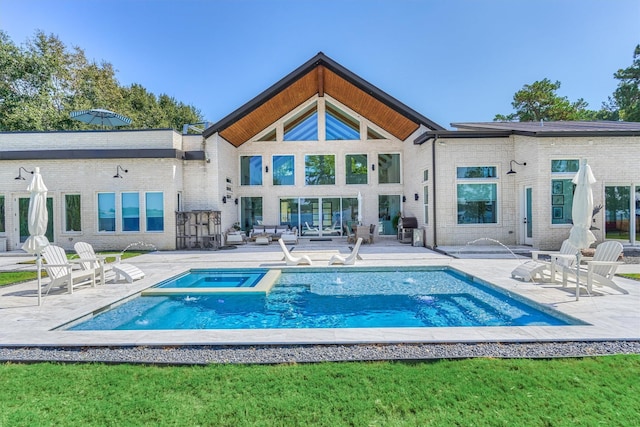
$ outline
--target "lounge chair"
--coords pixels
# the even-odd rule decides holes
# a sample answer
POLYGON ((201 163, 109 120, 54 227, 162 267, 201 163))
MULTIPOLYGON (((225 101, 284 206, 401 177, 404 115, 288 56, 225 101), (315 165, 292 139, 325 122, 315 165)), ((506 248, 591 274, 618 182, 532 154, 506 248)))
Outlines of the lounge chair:
POLYGON ((115 255, 116 259, 116 263, 106 263, 106 257, 102 256, 97 256, 93 248, 89 243, 83 242, 78 242, 73 246, 80 259, 78 260, 81 268, 84 270, 94 270, 99 278, 100 284, 104 284, 107 280, 106 275, 111 272, 116 274, 111 274, 110 278, 117 282, 124 278, 129 284, 135 280, 145 278, 145 273, 137 267, 130 264, 121 263, 119 254, 115 255))
POLYGON ((292 256, 282 239, 278 239, 278 241, 284 254, 286 265, 294 265, 305 264, 312 265, 312 260, 307 255, 303 255, 299 257, 292 256))
POLYGON ((356 259, 358 255, 359 248, 363 241, 363 237, 359 237, 351 253, 347 256, 337 255, 337 254, 332 256, 329 261, 329 265, 336 264, 351 265, 355 264, 356 259))
POLYGON ((532 261, 525 262, 513 270, 511 274, 512 278, 520 277, 523 281, 533 281, 538 279, 541 281, 555 281, 556 271, 563 267, 570 267, 575 265, 576 256, 578 249, 565 239, 559 251, 531 251, 532 261), (544 255, 549 256, 550 261, 544 261, 539 259, 539 255, 544 255))
POLYGON ((68 260, 65 250, 59 246, 49 245, 42 250, 42 256, 45 262, 43 266, 50 280, 47 291, 53 287, 66 287, 69 294, 73 294, 73 289, 79 286, 86 285, 96 286, 95 275, 95 269, 87 270, 74 270, 74 264, 68 260))
POLYGON ((319 230, 317 227, 313 227, 308 224, 308 222, 305 222, 305 230, 303 231, 303 235, 309 234, 310 235, 317 235, 319 234, 319 230))
MULTIPOLYGON (((593 285, 609 287, 625 294, 629 292, 621 288, 612 280, 617 269, 623 262, 618 261, 623 251, 623 246, 620 242, 614 241, 607 241, 597 245, 593 258, 585 260, 586 268, 581 266, 579 270, 580 278, 586 275, 586 282, 588 294, 592 292, 593 285)), ((563 286, 566 287, 568 283, 568 276, 572 274, 578 283, 576 275, 577 272, 575 267, 562 267, 563 279, 563 286)))

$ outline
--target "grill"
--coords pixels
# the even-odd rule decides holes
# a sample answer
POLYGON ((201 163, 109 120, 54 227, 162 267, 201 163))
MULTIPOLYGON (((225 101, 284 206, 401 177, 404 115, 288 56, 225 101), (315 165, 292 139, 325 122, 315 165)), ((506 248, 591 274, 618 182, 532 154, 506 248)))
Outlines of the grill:
POLYGON ((413 234, 413 230, 418 228, 418 222, 416 217, 401 217, 398 222, 398 239, 403 243, 412 243, 413 234))

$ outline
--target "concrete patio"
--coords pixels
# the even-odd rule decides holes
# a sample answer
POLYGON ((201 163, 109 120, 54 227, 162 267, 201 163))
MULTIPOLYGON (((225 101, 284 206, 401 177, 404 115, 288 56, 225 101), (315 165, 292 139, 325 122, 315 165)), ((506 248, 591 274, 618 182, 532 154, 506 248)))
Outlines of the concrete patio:
MULTIPOLYGON (((361 259, 356 263, 356 267, 377 266, 409 267, 414 266, 447 265, 501 287, 510 293, 522 296, 567 315, 584 321, 589 325, 567 326, 421 328, 226 330, 101 331, 69 331, 53 329, 101 310, 105 307, 136 295, 143 289, 191 268, 235 267, 302 268, 308 267, 286 267, 279 245, 239 245, 233 248, 214 251, 192 251, 154 252, 128 259, 127 263, 134 264, 146 273, 146 277, 131 284, 121 283, 81 289, 70 295, 61 290, 52 290, 43 300, 43 306, 37 306, 36 281, 0 287, 0 346, 28 347, 33 346, 141 346, 315 344, 524 342, 640 340, 640 282, 622 278, 615 281, 630 293, 623 296, 607 289, 600 295, 575 297, 575 288, 563 288, 558 284, 534 284, 512 279, 510 273, 517 265, 527 260, 526 254, 530 248, 503 248, 488 243, 456 248, 438 248, 456 256, 399 243, 395 238, 381 238, 371 245, 363 245, 360 250, 361 259)), ((345 241, 312 242, 303 239, 293 248, 293 252, 338 250, 345 255, 350 251, 345 241)), ((0 254, 0 271, 34 269, 33 264, 18 264, 33 258, 21 252, 0 254)), ((640 264, 624 264, 618 272, 640 272, 640 264)), ((313 266, 327 266, 326 260, 318 260, 313 266)), ((345 265, 330 268, 351 268, 345 265)))

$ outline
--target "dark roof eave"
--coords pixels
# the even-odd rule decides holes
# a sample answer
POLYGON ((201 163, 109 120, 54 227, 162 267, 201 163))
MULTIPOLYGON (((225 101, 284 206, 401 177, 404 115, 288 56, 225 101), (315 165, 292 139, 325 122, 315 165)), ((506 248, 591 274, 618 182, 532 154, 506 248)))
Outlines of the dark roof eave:
POLYGON ((413 121, 435 130, 445 130, 442 126, 428 119, 348 70, 328 57, 320 51, 318 54, 251 100, 205 130, 202 135, 206 138, 225 129, 247 114, 251 112, 302 77, 319 65, 324 66, 357 87, 364 91, 389 107, 413 121))
POLYGON ((414 141, 414 145, 420 145, 432 139, 446 138, 453 139, 460 139, 469 138, 473 139, 482 138, 507 138, 514 133, 511 131, 474 131, 476 132, 468 131, 428 131, 417 137, 414 141))

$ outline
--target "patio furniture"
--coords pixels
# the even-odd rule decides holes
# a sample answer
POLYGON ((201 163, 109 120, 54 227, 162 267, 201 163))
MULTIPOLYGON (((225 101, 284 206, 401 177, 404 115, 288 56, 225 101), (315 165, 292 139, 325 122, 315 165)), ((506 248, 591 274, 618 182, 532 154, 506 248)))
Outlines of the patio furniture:
POLYGON ((347 256, 337 255, 333 255, 329 261, 329 265, 336 264, 351 265, 355 264, 356 258, 357 258, 359 249, 363 241, 363 237, 359 237, 351 253, 347 256))
POLYGON ((66 287, 69 294, 72 294, 74 288, 84 285, 96 286, 95 277, 95 269, 85 270, 74 270, 74 264, 67 259, 66 251, 59 246, 49 245, 42 250, 42 256, 45 261, 43 267, 47 273, 50 281, 47 287, 47 291, 54 287, 66 287))
POLYGON ((305 221, 305 228, 303 232, 303 235, 317 235, 319 234, 319 230, 317 227, 313 227, 308 224, 309 223, 305 221))
POLYGON ((355 243, 356 239, 356 235, 354 230, 352 229, 345 223, 343 226, 344 230, 344 234, 347 238, 347 243, 355 243))
POLYGON ((286 265, 292 265, 307 264, 311 266, 312 262, 309 256, 304 255, 297 257, 292 256, 282 239, 278 239, 278 241, 284 254, 286 265))
POLYGON ((121 254, 117 254, 113 255, 116 259, 115 263, 106 263, 106 256, 96 255, 92 245, 85 242, 78 242, 74 245, 74 249, 79 257, 78 263, 83 270, 89 270, 93 269, 99 278, 100 284, 104 284, 107 280, 105 274, 110 272, 115 273, 110 275, 109 279, 117 282, 123 279, 130 283, 134 281, 145 277, 145 273, 137 267, 133 265, 125 263, 121 263, 121 254))
POLYGON ((230 245, 237 245, 246 244, 246 236, 243 232, 239 231, 234 231, 236 232, 228 232, 226 235, 225 244, 230 245))
POLYGON ((296 244, 298 243, 298 234, 297 229, 295 226, 293 229, 283 232, 280 237, 285 243, 296 244))
POLYGON ((368 243, 371 244, 375 243, 374 242, 374 237, 377 230, 377 225, 375 224, 370 224, 369 229, 368 243))
POLYGON ((578 249, 567 240, 562 243, 560 251, 531 251, 532 261, 525 262, 514 269, 511 274, 512 278, 518 277, 525 281, 534 281, 537 277, 541 281, 555 281, 556 272, 559 267, 570 267, 575 265, 576 255, 578 249), (541 260, 538 256, 543 255, 550 257, 550 261, 541 260), (545 279, 545 273, 549 275, 545 279))
POLYGON ((357 242, 357 239, 362 238, 363 242, 368 243, 369 241, 370 227, 368 226, 360 226, 360 225, 356 227, 355 238, 357 242))
POLYGON ((256 244, 261 245, 269 245, 271 239, 269 235, 259 235, 261 236, 256 236, 255 241, 256 244))
POLYGON ((418 222, 416 217, 401 217, 398 222, 398 234, 397 238, 403 243, 412 243, 413 235, 413 230, 418 228, 418 222))
POLYGON ((562 267, 563 279, 563 287, 566 287, 568 283, 568 276, 571 275, 575 277, 577 285, 580 282, 582 277, 586 274, 586 286, 588 293, 592 292, 593 285, 609 287, 627 295, 628 291, 619 287, 613 280, 614 275, 617 270, 618 266, 624 264, 618 260, 623 252, 623 246, 620 242, 614 241, 607 241, 597 245, 593 258, 585 260, 586 268, 581 266, 579 269, 568 267, 562 267))

